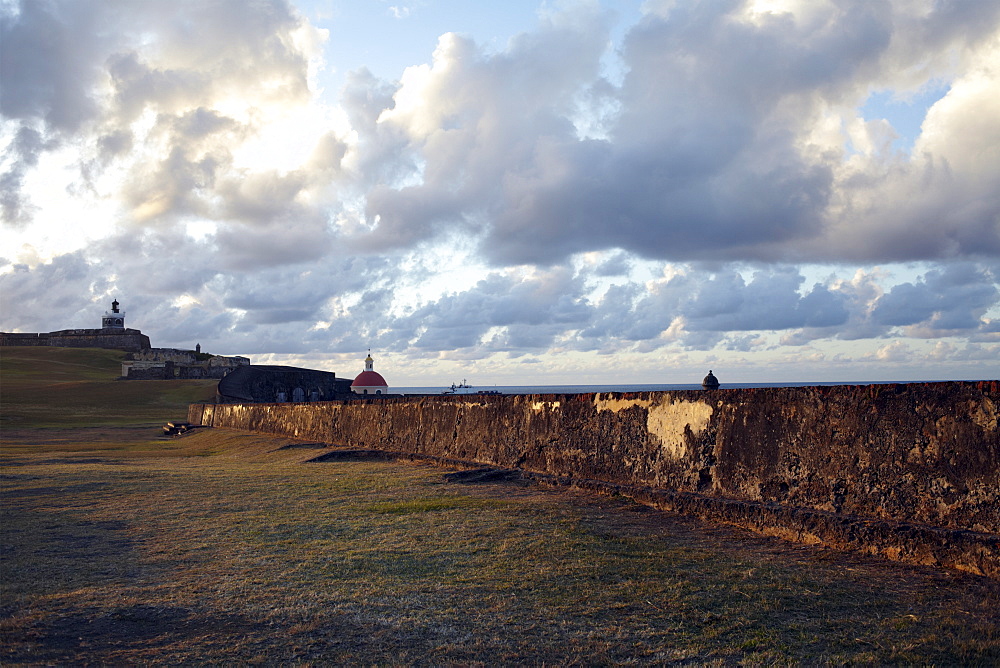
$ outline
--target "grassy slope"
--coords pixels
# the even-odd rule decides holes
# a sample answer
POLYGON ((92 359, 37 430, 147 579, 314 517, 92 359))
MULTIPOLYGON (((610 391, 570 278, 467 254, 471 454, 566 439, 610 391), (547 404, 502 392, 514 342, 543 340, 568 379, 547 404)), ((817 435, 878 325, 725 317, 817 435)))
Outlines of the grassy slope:
POLYGON ((119 381, 123 352, 114 350, 46 347, 0 347, 0 428, 8 429, 150 424, 185 418, 188 403, 212 399, 217 380, 119 381))

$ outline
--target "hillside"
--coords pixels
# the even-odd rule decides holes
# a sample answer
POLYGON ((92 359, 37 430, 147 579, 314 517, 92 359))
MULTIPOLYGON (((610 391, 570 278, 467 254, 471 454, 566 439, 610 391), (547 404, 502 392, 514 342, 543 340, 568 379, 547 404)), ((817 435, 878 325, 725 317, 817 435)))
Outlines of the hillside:
POLYGON ((124 351, 85 348, 35 347, 0 347, 0 428, 7 429, 153 424, 185 418, 188 403, 211 400, 214 396, 217 380, 141 381, 119 381, 124 351))

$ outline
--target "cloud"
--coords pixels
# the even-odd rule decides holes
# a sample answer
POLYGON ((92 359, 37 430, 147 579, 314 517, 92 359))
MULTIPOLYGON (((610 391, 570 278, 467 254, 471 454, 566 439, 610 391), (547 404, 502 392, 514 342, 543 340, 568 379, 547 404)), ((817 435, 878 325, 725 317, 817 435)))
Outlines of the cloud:
MULTIPOLYGON (((866 302, 861 295, 838 284, 815 284, 807 292, 802 290, 803 276, 794 267, 778 267, 773 269, 756 271, 748 283, 739 272, 732 270, 709 272, 692 268, 646 285, 629 284, 614 286, 608 290, 596 309, 594 320, 581 336, 592 338, 612 337, 632 341, 660 339, 663 345, 681 337, 686 345, 697 348, 710 348, 722 341, 725 333, 795 331, 786 344, 833 336, 853 318, 865 319, 866 302)), ((740 349, 759 338, 736 335, 728 344, 740 349)))
POLYGON ((10 147, 10 167, 0 175, 0 212, 4 223, 16 227, 23 227, 31 218, 34 207, 22 192, 22 187, 26 172, 37 165, 39 155, 45 147, 40 133, 26 126, 21 126, 12 141, 10 147))
MULTIPOLYGON (((922 15, 904 4, 854 2, 840 9, 831 5, 816 9, 808 21, 786 14, 747 15, 741 3, 683 3, 664 16, 652 12, 628 32, 621 54, 626 75, 620 89, 607 86, 597 65, 607 42, 606 20, 599 13, 577 22, 555 20, 496 54, 487 54, 469 39, 449 34, 441 38, 432 64, 408 68, 378 121, 376 134, 395 137, 394 151, 382 155, 397 170, 370 193, 365 248, 386 249, 433 239, 454 229, 480 237, 484 255, 495 264, 556 264, 574 253, 619 248, 643 257, 679 261, 897 261, 996 254, 1000 247, 998 187, 1000 118, 988 93, 996 88, 998 10, 984 6, 959 11, 942 6, 922 15), (842 132, 819 133, 831 118, 854 124, 846 111, 863 102, 869 89, 902 79, 910 86, 954 75, 952 90, 930 112, 911 159, 879 152, 849 156, 842 132), (580 137, 573 104, 600 88, 616 110, 601 139, 580 137), (927 35, 936 52, 918 51, 914 35, 927 35), (958 74, 952 57, 960 49, 958 74)), ((861 123, 868 133, 888 133, 885 123, 861 123)))
POLYGON ((997 286, 998 280, 991 271, 968 264, 946 266, 943 270, 932 270, 915 282, 907 282, 895 286, 875 302, 871 318, 877 323, 890 326, 906 326, 915 327, 912 333, 922 332, 922 336, 934 337, 954 334, 956 330, 980 330, 989 325, 984 319, 985 313, 1000 301, 1000 291, 997 286))
POLYGON ((1000 7, 993 3, 784 3, 795 11, 758 11, 751 2, 650 2, 638 22, 614 31, 614 15, 591 2, 542 11, 536 29, 514 36, 503 48, 445 31, 430 56, 385 82, 363 68, 346 74, 338 97, 316 85, 324 35, 286 0, 151 3, 50 1, 3 5, 0 15, 0 147, 0 204, 10 245, 0 269, 5 328, 37 331, 92 324, 111 297, 119 297, 159 345, 188 345, 192 337, 217 350, 252 354, 339 355, 374 346, 412 359, 518 360, 545 365, 544 354, 672 353, 771 354, 777 349, 798 361, 854 349, 854 359, 903 363, 925 354, 943 364, 988 359, 1000 338, 1000 115, 1000 7), (908 153, 894 149, 892 119, 864 118, 863 106, 872 94, 916 95, 941 89, 908 153), (54 222, 100 210, 109 236, 62 243, 54 222), (823 263, 829 274, 819 279, 806 263, 823 263), (62 209, 47 200, 52 192, 66 198, 62 209))
POLYGON ((0 18, 0 78, 3 82, 4 93, 0 98, 0 112, 5 118, 26 121, 38 119, 57 130, 72 131, 98 113, 93 88, 100 75, 99 64, 100 54, 115 31, 114 13, 104 14, 93 7, 78 3, 21 2, 15 9, 7 5, 0 18))
MULTIPOLYGON (((473 231, 504 226, 500 218, 510 216, 525 179, 533 180, 532 174, 541 175, 537 161, 550 146, 553 160, 559 161, 560 146, 576 147, 575 128, 567 116, 574 109, 573 100, 581 80, 588 81, 597 76, 600 58, 607 40, 607 18, 599 13, 569 25, 552 19, 535 34, 524 34, 513 40, 507 52, 487 57, 470 39, 449 33, 440 38, 432 64, 407 68, 388 108, 378 117, 378 133, 408 142, 393 154, 399 168, 420 164, 419 172, 407 172, 420 183, 402 185, 386 178, 368 201, 367 216, 377 222, 370 236, 373 247, 388 248, 430 238, 451 226, 473 231)), ((500 249, 504 241, 497 234, 486 239, 486 247, 500 249)), ((536 228, 524 231, 544 240, 546 230, 536 228)), ((511 222, 520 226, 522 216, 511 222)))
POLYGON ((270 213, 274 219, 287 214, 304 185, 291 186, 295 177, 270 177, 277 189, 257 193, 256 203, 231 183, 245 180, 232 150, 257 136, 292 105, 305 105, 312 99, 307 83, 310 59, 321 39, 284 0, 272 0, 248 5, 232 0, 209 3, 101 3, 85 6, 72 2, 23 3, 16 8, 6 5, 2 16, 3 82, 0 110, 7 121, 21 121, 17 150, 21 157, 3 176, 5 217, 24 225, 30 221, 24 193, 24 170, 37 164, 39 153, 72 143, 84 147, 79 151, 81 176, 95 189, 98 182, 112 188, 104 196, 122 205, 124 223, 173 225, 192 217, 253 223, 270 213), (260 198, 270 194, 269 211, 261 211, 260 198), (26 138, 34 132, 33 149, 26 150, 26 138))
POLYGON ((388 13, 396 19, 402 19, 406 18, 410 15, 411 11, 410 7, 404 6, 399 6, 393 5, 388 8, 388 13))
MULTIPOLYGON (((5 118, 42 124, 41 142, 56 132, 94 134, 94 158, 86 166, 95 181, 114 163, 125 173, 118 193, 129 219, 141 224, 176 224, 193 217, 258 228, 294 218, 343 220, 344 241, 361 252, 393 252, 458 234, 477 241, 484 259, 499 267, 514 264, 556 265, 579 253, 620 249, 636 256, 664 261, 868 262, 982 257, 1000 252, 1000 110, 996 98, 1000 11, 989 2, 959 9, 948 4, 921 11, 905 3, 817 5, 799 14, 751 11, 746 3, 675 3, 668 11, 650 5, 641 21, 628 29, 618 54, 608 53, 612 15, 590 5, 545 12, 535 30, 515 36, 503 51, 489 53, 470 38, 448 32, 440 38, 430 64, 409 66, 396 83, 379 81, 364 69, 350 75, 340 101, 350 130, 316 135, 310 157, 296 170, 246 170, 234 150, 255 138, 289 106, 312 104, 307 75, 321 37, 292 7, 278 0, 252 6, 229 0, 212 4, 104 4, 89 14, 73 3, 29 3, 5 16, 5 118), (874 87, 897 85, 916 88, 949 77, 950 91, 930 109, 910 157, 883 151, 886 122, 864 121, 853 112, 874 87), (601 63, 616 56, 625 74, 618 88, 605 79, 601 63), (845 151, 842 127, 851 128, 862 152, 845 151), (41 39, 72 30, 85 39, 41 39), (107 23, 114 31, 89 29, 107 23)), ((7 170, 3 208, 13 220, 28 220, 22 193, 24 164, 7 170)))
POLYGON ((584 324, 590 316, 590 308, 583 295, 585 285, 566 268, 560 267, 547 271, 524 273, 519 272, 493 273, 477 282, 472 289, 444 295, 439 299, 423 306, 394 324, 394 329, 419 333, 412 345, 421 349, 446 350, 484 346, 492 350, 517 350, 523 348, 538 348, 551 343, 555 336, 569 328, 584 324))
POLYGON ((911 361, 915 355, 910 346, 900 341, 895 341, 879 348, 873 357, 880 362, 892 362, 897 363, 911 361))
POLYGON ((99 313, 88 313, 92 297, 90 266, 82 252, 59 255, 49 262, 32 267, 21 264, 6 265, 8 270, 0 275, 0 302, 4 315, 4 331, 48 331, 78 327, 100 327, 99 313))

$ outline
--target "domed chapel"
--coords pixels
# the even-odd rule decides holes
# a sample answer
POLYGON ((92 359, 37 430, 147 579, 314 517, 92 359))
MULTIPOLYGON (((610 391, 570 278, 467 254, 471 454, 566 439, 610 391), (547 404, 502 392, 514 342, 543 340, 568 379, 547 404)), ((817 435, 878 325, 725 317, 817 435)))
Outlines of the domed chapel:
POLYGON ((374 394, 379 395, 388 393, 388 385, 382 375, 375 371, 373 367, 374 361, 369 352, 365 360, 365 370, 359 374, 351 384, 351 390, 357 394, 374 394))

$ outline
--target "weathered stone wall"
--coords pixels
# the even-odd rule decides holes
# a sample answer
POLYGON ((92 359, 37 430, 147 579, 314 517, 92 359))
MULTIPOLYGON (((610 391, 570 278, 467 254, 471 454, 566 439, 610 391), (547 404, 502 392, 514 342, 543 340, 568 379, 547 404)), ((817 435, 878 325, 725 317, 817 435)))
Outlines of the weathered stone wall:
POLYGON ((0 346, 44 346, 67 347, 86 347, 112 349, 137 352, 151 348, 149 337, 134 329, 71 329, 45 333, 0 333, 0 346))
MULTIPOLYGON (((129 354, 125 359, 143 362, 164 362, 168 361, 178 364, 195 364, 199 362, 199 357, 203 355, 192 350, 184 350, 168 348, 150 348, 150 349, 129 354)), ((207 359, 209 355, 204 355, 203 358, 207 359)))
POLYGON ((249 359, 245 357, 232 357, 216 356, 205 353, 175 349, 153 348, 152 349, 128 353, 122 363, 122 377, 131 380, 213 379, 222 379, 235 368, 249 365, 249 359))
POLYGON ((48 333, 14 333, 0 332, 0 346, 49 346, 48 333))
POLYGON ((1000 576, 1000 395, 998 382, 952 383, 532 396, 454 396, 308 404, 192 405, 189 422, 318 440, 344 446, 401 452, 522 470, 541 475, 646 490, 644 499, 662 507, 698 507, 698 514, 755 516, 738 523, 803 540, 852 544, 907 560, 951 565, 1000 576), (907 540, 885 538, 879 547, 868 523, 924 525, 941 545, 909 550, 907 540), (975 548, 953 554, 964 540, 975 548))
POLYGON ((128 380, 172 380, 174 377, 172 367, 168 370, 166 365, 159 365, 143 367, 130 367, 126 368, 123 364, 123 369, 125 372, 122 377, 128 380))
POLYGON ((152 348, 132 353, 125 357, 125 361, 148 362, 172 362, 178 365, 230 368, 240 366, 246 366, 250 364, 250 360, 246 357, 238 356, 229 357, 204 353, 198 351, 167 348, 152 348))

